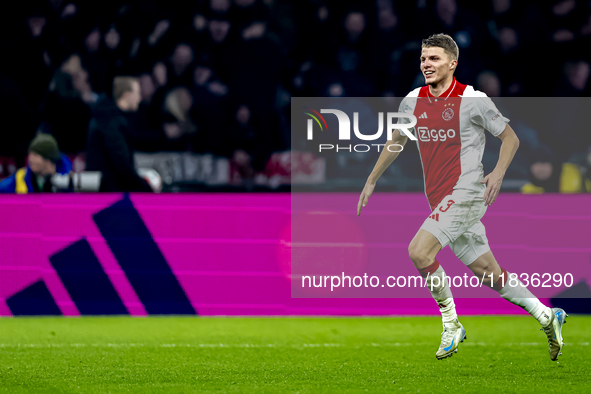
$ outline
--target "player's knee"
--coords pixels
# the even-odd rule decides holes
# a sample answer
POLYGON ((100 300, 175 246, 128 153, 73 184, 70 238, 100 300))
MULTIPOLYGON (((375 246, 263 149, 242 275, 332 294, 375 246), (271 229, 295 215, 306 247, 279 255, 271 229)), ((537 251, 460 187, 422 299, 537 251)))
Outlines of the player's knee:
POLYGON ((429 258, 426 252, 415 245, 411 243, 409 246, 408 254, 409 252, 409 257, 413 262, 415 265, 420 266, 424 266, 428 265, 429 261, 429 258))
POLYGON ((479 276, 479 277, 483 276, 487 277, 492 274, 496 278, 501 274, 501 270, 499 266, 496 264, 494 265, 488 264, 484 265, 481 265, 469 266, 474 274, 475 276, 479 276))
POLYGON ((488 286, 492 286, 499 278, 500 273, 501 275, 501 270, 498 264, 485 264, 479 265, 477 264, 473 266, 469 266, 471 269, 474 275, 482 280, 482 283, 488 286))

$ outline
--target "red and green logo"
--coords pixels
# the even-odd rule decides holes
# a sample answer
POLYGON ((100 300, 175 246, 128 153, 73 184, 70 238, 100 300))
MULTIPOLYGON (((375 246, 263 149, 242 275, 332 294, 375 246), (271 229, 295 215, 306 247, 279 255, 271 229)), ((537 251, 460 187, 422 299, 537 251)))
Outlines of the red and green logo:
MULTIPOLYGON (((306 110, 311 111, 309 112, 303 112, 307 115, 314 119, 321 129, 323 132, 323 128, 322 124, 318 118, 320 118, 324 124, 328 132, 328 129, 327 124, 323 116, 317 111, 313 109, 305 107, 302 107, 306 110)), ((309 133, 311 130, 311 128, 309 128, 309 133)), ((311 118, 309 121, 311 122, 311 118)))

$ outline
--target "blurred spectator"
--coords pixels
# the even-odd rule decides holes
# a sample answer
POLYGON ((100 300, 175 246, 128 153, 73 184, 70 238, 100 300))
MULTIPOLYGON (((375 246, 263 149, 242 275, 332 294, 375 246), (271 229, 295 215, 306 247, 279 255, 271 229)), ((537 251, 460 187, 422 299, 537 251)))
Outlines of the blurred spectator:
POLYGON ((535 193, 554 192, 569 193, 591 192, 591 183, 586 176, 586 166, 580 166, 574 163, 562 163, 560 159, 547 147, 543 147, 535 151, 529 171, 529 182, 521 188, 522 192, 530 194, 535 193))
POLYGON ((109 192, 152 191, 147 181, 140 177, 135 170, 132 147, 129 145, 131 116, 134 112, 138 110, 141 99, 140 84, 137 78, 126 76, 118 76, 113 81, 113 99, 103 96, 93 109, 93 116, 89 126, 86 159, 86 167, 88 171, 102 171, 101 191, 109 192))
POLYGON ((53 192, 53 187, 51 181, 53 175, 57 174, 68 175, 73 168, 68 158, 64 155, 60 153, 57 141, 50 134, 38 134, 31 142, 29 146, 28 163, 27 167, 21 168, 17 172, 1 182, 0 183, 0 192, 22 194, 44 192, 53 192))
POLYGON ((233 168, 232 178, 235 183, 244 180, 250 181, 254 178, 255 172, 261 172, 264 168, 266 162, 276 146, 276 142, 273 139, 273 135, 266 130, 261 124, 259 117, 253 111, 250 107, 244 104, 239 104, 236 108, 234 115, 227 123, 224 127, 225 131, 220 137, 218 141, 218 153, 230 158, 233 168))
POLYGON ((198 127, 193 120, 190 112, 193 107, 193 98, 190 91, 184 87, 178 87, 167 93, 164 103, 164 118, 162 126, 165 136, 168 141, 166 150, 184 151, 189 149, 191 144, 191 140, 198 131, 198 127))
POLYGON ((189 67, 192 63, 194 59, 194 52, 190 45, 182 43, 176 46, 171 56, 172 76, 171 85, 180 85, 189 86, 192 79, 192 69, 189 67))
POLYGON ((198 139, 192 142, 192 150, 198 153, 215 152, 216 141, 221 133, 220 126, 220 121, 227 117, 227 108, 228 86, 222 83, 214 73, 210 65, 206 62, 200 61, 194 69, 193 76, 193 84, 191 92, 194 101, 194 105, 191 112, 192 119, 196 120, 200 129, 199 133, 194 136, 198 139))
POLYGON ((168 71, 166 65, 162 62, 158 62, 154 65, 153 70, 153 79, 157 88, 165 87, 168 83, 168 71))
POLYGON ((88 78, 88 71, 83 67, 81 59, 78 54, 73 54, 62 64, 61 71, 70 75, 72 79, 73 88, 79 93, 81 98, 85 103, 90 104, 95 103, 99 96, 93 91, 88 78))
POLYGON ((505 27, 500 30, 499 35, 499 39, 502 51, 506 53, 512 51, 516 49, 518 45, 518 39, 517 32, 513 28, 509 27, 505 27))
POLYGON ((109 63, 109 59, 105 52, 106 48, 103 44, 103 36, 99 26, 93 26, 84 39, 83 45, 81 49, 81 54, 89 73, 89 82, 93 89, 100 93, 103 93, 109 90, 106 72, 111 66, 109 63))
POLYGON ((521 191, 525 194, 538 194, 546 192, 558 192, 567 194, 572 193, 587 193, 591 192, 591 182, 584 174, 576 164, 572 163, 552 163, 546 161, 542 162, 537 162, 532 165, 530 169, 534 180, 522 186, 521 191))
POLYGON ((76 154, 85 150, 88 126, 91 115, 90 105, 97 101, 98 95, 93 92, 88 80, 88 73, 82 66, 80 57, 75 54, 68 58, 55 73, 50 83, 47 95, 41 107, 41 119, 39 130, 43 132, 52 134, 57 140, 63 152, 70 154, 76 154))
POLYGON ((570 96, 575 97, 583 93, 585 93, 589 85, 589 80, 591 67, 589 62, 582 60, 577 60, 575 61, 569 61, 565 63, 562 70, 564 77, 559 85, 558 94, 562 96, 570 96))
POLYGON ((539 149, 533 156, 532 163, 529 168, 529 183, 524 186, 521 190, 525 193, 558 192, 559 190, 561 166, 560 162, 550 150, 546 149, 539 149))
POLYGON ((485 93, 490 97, 501 97, 501 84, 498 76, 494 71, 485 70, 478 75, 476 83, 476 88, 481 91, 485 93))
POLYGON ((152 76, 148 73, 143 73, 139 78, 140 87, 142 99, 142 103, 149 104, 152 102, 152 99, 156 91, 156 88, 152 76))

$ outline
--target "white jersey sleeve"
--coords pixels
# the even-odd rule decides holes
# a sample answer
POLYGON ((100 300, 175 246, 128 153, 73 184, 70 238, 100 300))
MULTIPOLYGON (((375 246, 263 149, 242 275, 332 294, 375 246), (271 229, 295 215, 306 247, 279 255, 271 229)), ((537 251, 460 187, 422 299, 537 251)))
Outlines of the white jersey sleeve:
MULTIPOLYGON (((412 115, 416 106, 417 99, 420 89, 421 88, 417 88, 410 92, 401 102, 399 106, 398 112, 412 115)), ((410 123, 410 118, 398 117, 396 124, 406 124, 410 123)), ((416 136, 415 128, 413 126, 409 131, 416 136)))
MULTIPOLYGON (((407 95, 400 103, 398 112, 401 113, 408 113, 413 114, 420 88, 416 88, 407 95)), ((401 122, 399 117, 399 122, 397 123, 404 123, 406 122, 401 122)))
POLYGON ((473 122, 487 130, 494 136, 499 136, 505 129, 510 120, 502 115, 493 102, 485 93, 474 90, 468 94, 465 94, 464 97, 469 96, 468 100, 470 101, 470 117, 473 122))

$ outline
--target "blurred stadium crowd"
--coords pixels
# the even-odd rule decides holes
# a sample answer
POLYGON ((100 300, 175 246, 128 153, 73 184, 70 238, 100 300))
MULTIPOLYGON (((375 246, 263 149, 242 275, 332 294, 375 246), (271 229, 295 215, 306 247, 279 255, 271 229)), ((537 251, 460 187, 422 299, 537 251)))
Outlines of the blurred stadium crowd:
MULTIPOLYGON (((38 132, 53 134, 77 171, 84 170, 87 135, 94 108, 102 95, 111 95, 112 81, 116 75, 138 75, 142 100, 139 111, 132 116, 128 140, 134 150, 142 152, 181 152, 225 158, 234 172, 227 182, 241 184, 258 176, 269 179, 278 174, 290 175, 282 166, 290 149, 290 97, 295 96, 402 96, 424 82, 418 67, 421 40, 434 33, 447 32, 461 47, 457 79, 495 97, 589 97, 590 62, 585 49, 591 47, 591 1, 560 0, 553 1, 507 0, 474 1, 462 0, 373 0, 364 2, 348 0, 125 0, 33 0, 24 2, 3 2, 0 8, 0 46, 4 60, 0 64, 0 110, 3 115, 0 148, 1 177, 6 177, 25 164, 29 143, 38 132)), ((584 191, 591 154, 589 133, 578 130, 563 130, 571 134, 567 143, 555 145, 556 136, 536 129, 529 133, 513 176, 530 181, 530 191, 559 191, 563 163, 571 162, 578 184, 569 191, 584 191)), ((417 190, 422 188, 419 171, 416 185, 417 190)))

